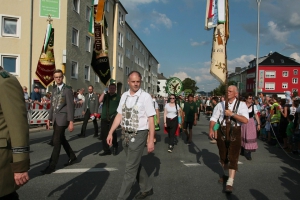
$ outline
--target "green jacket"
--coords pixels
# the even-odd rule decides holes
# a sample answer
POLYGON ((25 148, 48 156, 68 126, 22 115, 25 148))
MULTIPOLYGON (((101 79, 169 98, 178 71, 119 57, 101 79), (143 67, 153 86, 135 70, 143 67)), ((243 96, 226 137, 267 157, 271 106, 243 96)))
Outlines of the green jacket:
POLYGON ((30 167, 29 152, 29 127, 27 118, 27 114, 24 97, 21 85, 16 78, 12 75, 5 71, 0 67, 0 137, 0 197, 4 196, 13 192, 18 188, 15 183, 14 178, 14 172, 24 172, 28 171, 30 167))

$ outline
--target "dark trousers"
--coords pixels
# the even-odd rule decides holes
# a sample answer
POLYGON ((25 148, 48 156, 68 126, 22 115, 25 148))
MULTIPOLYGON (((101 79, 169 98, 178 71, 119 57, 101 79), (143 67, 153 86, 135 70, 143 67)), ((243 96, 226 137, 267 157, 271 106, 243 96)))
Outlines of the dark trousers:
MULTIPOLYGON (((87 109, 84 116, 84 119, 81 130, 81 135, 84 135, 85 136, 86 129, 88 121, 90 118, 91 113, 89 109, 87 109)), ((94 135, 98 135, 98 126, 96 118, 94 121, 93 119, 94 131, 94 135)))
POLYGON ((176 117, 172 119, 168 118, 166 120, 168 134, 169 140, 169 145, 172 145, 173 147, 174 143, 175 133, 176 133, 178 126, 178 117, 176 117))
POLYGON ((0 197, 0 200, 19 200, 19 196, 15 191, 7 195, 0 197))
MULTIPOLYGON (((106 141, 106 139, 108 135, 108 133, 111 127, 114 120, 114 118, 110 119, 112 120, 102 119, 101 120, 101 136, 103 148, 103 150, 107 152, 108 151, 110 150, 108 145, 106 141)), ((117 132, 115 130, 113 134, 113 139, 112 143, 114 148, 117 148, 118 146, 117 136, 117 132)))
POLYGON ((66 126, 58 126, 55 122, 53 126, 54 130, 54 134, 53 145, 54 146, 51 157, 49 163, 49 165, 50 167, 55 169, 56 166, 59 158, 61 148, 61 144, 62 145, 69 158, 72 159, 76 157, 67 140, 66 141, 65 132, 66 126))

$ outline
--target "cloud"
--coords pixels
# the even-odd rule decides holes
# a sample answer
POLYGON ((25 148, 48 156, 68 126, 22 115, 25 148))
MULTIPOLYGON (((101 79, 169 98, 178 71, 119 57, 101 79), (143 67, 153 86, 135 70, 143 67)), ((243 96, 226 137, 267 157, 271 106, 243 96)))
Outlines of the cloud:
POLYGON ((144 34, 149 35, 150 33, 150 32, 149 28, 146 28, 143 30, 144 34))
POLYGON ((232 60, 227 60, 227 63, 229 72, 233 72, 235 71, 235 67, 245 67, 249 65, 249 61, 253 60, 256 56, 255 56, 251 54, 252 55, 243 55, 237 58, 235 58, 232 60))
POLYGON ((183 81, 184 79, 189 78, 191 78, 186 74, 188 73, 182 72, 176 72, 178 73, 174 73, 173 75, 170 75, 170 77, 176 77, 183 81))
POLYGON ((288 37, 290 33, 289 31, 284 31, 279 29, 278 25, 272 21, 271 21, 269 22, 268 23, 269 34, 268 37, 271 38, 272 38, 279 42, 286 42, 288 37))
POLYGON ((293 52, 290 56, 290 57, 295 59, 299 64, 300 62, 300 54, 296 52, 294 54, 293 52))
POLYGON ((168 18, 166 14, 158 13, 158 12, 154 10, 152 13, 153 15, 152 14, 153 20, 154 20, 156 24, 161 24, 165 26, 165 27, 169 29, 172 28, 172 24, 173 24, 170 18, 168 18))
POLYGON ((203 46, 209 44, 209 42, 205 41, 198 42, 191 40, 191 44, 190 42, 191 46, 203 46))

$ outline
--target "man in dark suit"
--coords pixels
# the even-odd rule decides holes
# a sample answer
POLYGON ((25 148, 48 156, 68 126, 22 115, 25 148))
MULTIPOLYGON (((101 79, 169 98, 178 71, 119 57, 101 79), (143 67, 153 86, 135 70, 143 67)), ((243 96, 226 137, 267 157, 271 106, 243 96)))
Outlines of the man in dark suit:
POLYGON ((24 97, 21 85, 15 77, 7 72, 0 66, 0 138, 0 200, 18 200, 19 198, 16 190, 21 186, 27 183, 29 179, 28 172, 30 167, 29 152, 29 128, 27 118, 27 112, 24 101, 24 97))
POLYGON ((91 118, 93 122, 94 128, 94 137, 98 137, 98 126, 96 116, 98 112, 99 105, 98 96, 93 91, 93 87, 91 84, 88 88, 88 91, 89 93, 85 95, 85 99, 83 107, 84 110, 83 111, 84 119, 81 131, 81 134, 78 135, 78 137, 85 137, 86 127, 89 119, 91 118))
POLYGON ((47 123, 48 130, 50 126, 50 121, 52 121, 54 132, 53 144, 54 146, 50 160, 49 165, 46 169, 42 170, 42 174, 49 174, 55 171, 55 168, 59 158, 60 150, 62 145, 66 152, 69 157, 68 162, 64 165, 67 166, 73 164, 77 158, 76 157, 68 142, 65 137, 65 130, 67 127, 69 131, 72 132, 74 128, 73 122, 74 118, 74 105, 72 88, 64 84, 63 81, 64 76, 62 71, 58 69, 54 71, 54 79, 57 85, 53 89, 51 100, 51 106, 49 112, 49 120, 47 123))

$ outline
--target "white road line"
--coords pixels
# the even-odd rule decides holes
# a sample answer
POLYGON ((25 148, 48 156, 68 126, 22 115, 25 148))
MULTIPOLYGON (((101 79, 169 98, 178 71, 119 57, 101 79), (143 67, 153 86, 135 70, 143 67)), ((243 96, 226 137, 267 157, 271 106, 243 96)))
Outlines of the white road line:
POLYGON ((185 166, 190 167, 199 167, 204 165, 197 163, 196 163, 183 163, 185 166))
POLYGON ((75 173, 90 172, 105 172, 116 171, 119 169, 113 168, 80 168, 82 169, 78 168, 80 169, 63 169, 57 170, 53 173, 75 173))

